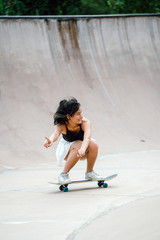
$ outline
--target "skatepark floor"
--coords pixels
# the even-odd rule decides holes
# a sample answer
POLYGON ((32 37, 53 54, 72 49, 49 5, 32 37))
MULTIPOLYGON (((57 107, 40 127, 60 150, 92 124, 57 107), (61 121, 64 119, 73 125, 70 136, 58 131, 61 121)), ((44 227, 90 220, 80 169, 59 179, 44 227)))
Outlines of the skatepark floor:
MULTIPOLYGON (((1 203, 1 236, 3 240, 16 239, 27 239, 32 236, 32 240, 51 239, 49 238, 60 239, 89 239, 87 238, 97 239, 158 239, 160 234, 159 226, 160 214, 159 208, 160 192, 160 165, 159 160, 160 154, 159 150, 154 152, 137 153, 120 156, 111 156, 98 162, 97 159, 96 171, 106 176, 114 173, 118 173, 118 177, 108 182, 109 185, 107 189, 103 188, 99 188, 96 182, 79 184, 74 184, 69 186, 69 192, 61 192, 56 185, 52 185, 48 183, 56 176, 59 170, 51 164, 42 164, 36 168, 28 168, 16 170, 1 171, 1 182, 3 186, 0 191, 1 197, 0 199, 1 203)), ((71 173, 72 180, 84 177, 85 162, 80 162, 71 173)))

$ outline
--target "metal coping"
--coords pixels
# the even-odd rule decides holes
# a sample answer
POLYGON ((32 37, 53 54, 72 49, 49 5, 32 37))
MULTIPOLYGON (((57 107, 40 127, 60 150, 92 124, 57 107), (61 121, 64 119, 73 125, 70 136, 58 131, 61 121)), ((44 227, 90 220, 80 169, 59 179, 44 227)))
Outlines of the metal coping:
POLYGON ((60 20, 77 19, 86 19, 103 18, 115 18, 136 17, 150 17, 155 16, 160 17, 160 13, 153 13, 151 14, 120 14, 112 15, 114 14, 104 15, 51 15, 33 16, 0 16, 0 20, 3 19, 42 19, 47 20, 51 19, 60 20))

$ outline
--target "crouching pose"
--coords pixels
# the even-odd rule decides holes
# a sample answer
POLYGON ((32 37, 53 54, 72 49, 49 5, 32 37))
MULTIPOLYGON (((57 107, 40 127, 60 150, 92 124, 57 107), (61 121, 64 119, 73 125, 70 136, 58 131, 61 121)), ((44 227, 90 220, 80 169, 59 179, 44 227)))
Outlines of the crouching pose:
POLYGON ((87 167, 85 175, 85 179, 93 180, 94 179, 99 179, 101 178, 98 174, 93 171, 94 165, 97 157, 98 151, 98 146, 95 140, 91 138, 91 124, 89 120, 83 117, 81 107, 79 102, 74 98, 68 100, 64 100, 59 103, 59 107, 54 115, 54 123, 56 126, 54 131, 50 138, 45 137, 46 139, 44 143, 44 147, 48 148, 56 141, 62 133, 62 137, 59 143, 56 152, 56 157, 59 166, 64 159, 66 162, 63 171, 60 175, 58 179, 61 184, 69 183, 71 181, 69 177, 69 172, 80 159, 87 159, 87 167))

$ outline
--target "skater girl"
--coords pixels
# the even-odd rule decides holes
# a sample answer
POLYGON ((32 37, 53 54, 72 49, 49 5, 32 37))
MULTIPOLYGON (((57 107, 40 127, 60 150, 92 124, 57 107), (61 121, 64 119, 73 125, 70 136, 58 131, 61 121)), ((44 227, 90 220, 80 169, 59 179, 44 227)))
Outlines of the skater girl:
POLYGON ((58 178, 59 183, 64 184, 71 182, 69 175, 70 170, 73 168, 78 161, 83 159, 87 159, 87 167, 85 175, 85 179, 96 180, 102 178, 98 174, 93 171, 94 165, 97 158, 98 150, 98 146, 95 140, 91 136, 91 124, 89 120, 82 116, 82 109, 80 103, 74 98, 67 100, 62 100, 59 104, 58 108, 54 116, 54 121, 55 129, 53 133, 49 138, 45 137, 44 147, 51 147, 54 142, 58 140, 59 136, 62 135, 62 137, 58 144, 56 151, 56 157, 59 166, 64 159, 66 161, 63 171, 58 178))

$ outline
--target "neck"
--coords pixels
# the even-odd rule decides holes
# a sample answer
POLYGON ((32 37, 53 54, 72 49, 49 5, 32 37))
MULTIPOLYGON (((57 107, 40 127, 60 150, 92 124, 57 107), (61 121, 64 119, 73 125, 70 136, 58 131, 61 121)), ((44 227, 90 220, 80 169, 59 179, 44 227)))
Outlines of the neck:
POLYGON ((71 128, 75 128, 79 126, 79 124, 75 124, 74 122, 71 121, 73 120, 69 120, 67 123, 67 125, 71 128))

